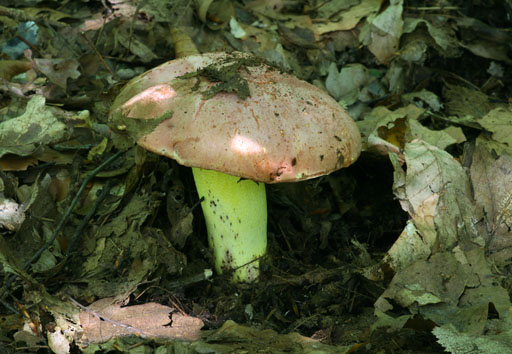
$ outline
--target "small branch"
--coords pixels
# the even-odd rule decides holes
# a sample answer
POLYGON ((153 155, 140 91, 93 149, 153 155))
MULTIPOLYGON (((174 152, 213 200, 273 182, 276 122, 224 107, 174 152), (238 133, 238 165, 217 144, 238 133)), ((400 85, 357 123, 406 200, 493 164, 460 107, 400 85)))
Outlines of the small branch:
POLYGON ((71 239, 69 246, 66 251, 65 255, 66 259, 73 251, 75 245, 89 221, 94 215, 96 211, 108 194, 111 189, 111 181, 108 181, 102 189, 100 194, 97 199, 92 206, 85 217, 75 231, 71 239))
POLYGON ((51 246, 54 242, 58 235, 60 231, 67 221, 72 211, 78 202, 79 198, 86 188, 87 184, 94 176, 119 157, 125 152, 119 151, 106 160, 95 169, 88 174, 83 181, 78 191, 72 201, 65 214, 59 223, 51 236, 49 241, 38 250, 22 267, 22 269, 25 269, 39 258, 43 252, 51 246))
POLYGON ((94 51, 97 56, 107 70, 111 75, 115 77, 115 75, 108 64, 107 63, 94 45, 91 41, 86 35, 86 34, 82 32, 81 35, 88 43, 94 51))

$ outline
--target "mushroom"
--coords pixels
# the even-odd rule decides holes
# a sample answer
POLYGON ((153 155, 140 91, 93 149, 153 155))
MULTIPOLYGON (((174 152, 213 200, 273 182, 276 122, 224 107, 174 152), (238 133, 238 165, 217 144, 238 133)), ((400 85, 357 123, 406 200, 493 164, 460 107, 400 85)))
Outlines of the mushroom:
POLYGON ((267 253, 267 215, 265 183, 291 182, 304 180, 327 174, 354 163, 361 150, 360 134, 356 124, 339 104, 322 90, 293 76, 283 73, 250 54, 218 52, 191 56, 167 62, 133 79, 121 91, 111 108, 110 119, 118 133, 115 142, 118 147, 129 146, 134 143, 150 151, 176 160, 179 164, 191 167, 204 214, 210 247, 213 251, 215 268, 218 273, 232 272, 234 282, 252 282, 259 278, 259 259, 267 253))

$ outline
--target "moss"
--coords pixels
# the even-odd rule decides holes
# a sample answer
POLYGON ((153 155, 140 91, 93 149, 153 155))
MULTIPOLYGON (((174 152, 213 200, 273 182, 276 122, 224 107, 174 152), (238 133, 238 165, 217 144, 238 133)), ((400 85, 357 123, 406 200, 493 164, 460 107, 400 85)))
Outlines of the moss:
POLYGON ((113 133, 111 137, 114 144, 118 149, 125 150, 133 147, 140 137, 150 134, 162 121, 172 117, 172 112, 166 112, 161 117, 154 119, 127 119, 121 114, 117 113, 112 116, 109 126, 112 130, 113 133))
POLYGON ((250 90, 246 79, 240 74, 241 68, 250 74, 250 67, 253 67, 267 64, 263 59, 253 56, 242 56, 231 55, 219 62, 211 64, 196 71, 180 76, 181 79, 195 78, 198 79, 192 88, 193 92, 198 90, 201 82, 201 77, 217 84, 202 92, 203 99, 207 99, 211 98, 220 92, 235 93, 239 98, 243 100, 250 96, 250 90))

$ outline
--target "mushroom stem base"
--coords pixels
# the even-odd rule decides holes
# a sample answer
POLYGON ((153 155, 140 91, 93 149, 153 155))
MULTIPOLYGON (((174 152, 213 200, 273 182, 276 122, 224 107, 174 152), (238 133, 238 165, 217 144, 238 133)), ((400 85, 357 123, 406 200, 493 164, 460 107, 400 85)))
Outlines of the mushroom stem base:
POLYGON ((216 171, 193 168, 193 173, 199 197, 204 199, 201 203, 207 228, 210 247, 213 251, 216 271, 221 274, 225 272, 233 272, 233 282, 252 282, 258 279, 259 273, 259 258, 266 254, 267 242, 267 210, 265 184, 243 179, 216 171))

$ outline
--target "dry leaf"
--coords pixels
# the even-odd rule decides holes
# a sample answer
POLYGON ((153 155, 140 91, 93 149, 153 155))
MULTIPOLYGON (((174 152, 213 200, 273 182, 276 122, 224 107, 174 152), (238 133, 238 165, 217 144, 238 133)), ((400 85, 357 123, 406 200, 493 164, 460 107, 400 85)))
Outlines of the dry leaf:
POLYGON ((122 307, 121 304, 112 304, 113 298, 106 298, 97 301, 89 306, 87 310, 82 310, 80 314, 80 320, 83 331, 83 335, 82 340, 85 344, 106 342, 114 337, 133 335, 154 339, 158 338, 170 339, 193 340, 198 339, 200 330, 203 326, 203 322, 197 318, 181 314, 173 308, 156 303, 147 303, 142 305, 138 305, 122 307))
POLYGON ((490 151, 490 147, 486 140, 479 138, 475 150, 471 167, 471 180, 474 192, 474 197, 478 208, 484 210, 485 214, 485 227, 482 234, 486 234, 486 241, 492 257, 497 264, 505 264, 509 263, 512 256, 512 234, 511 230, 512 220, 512 158, 506 154, 502 154, 499 158, 494 158, 490 151))

